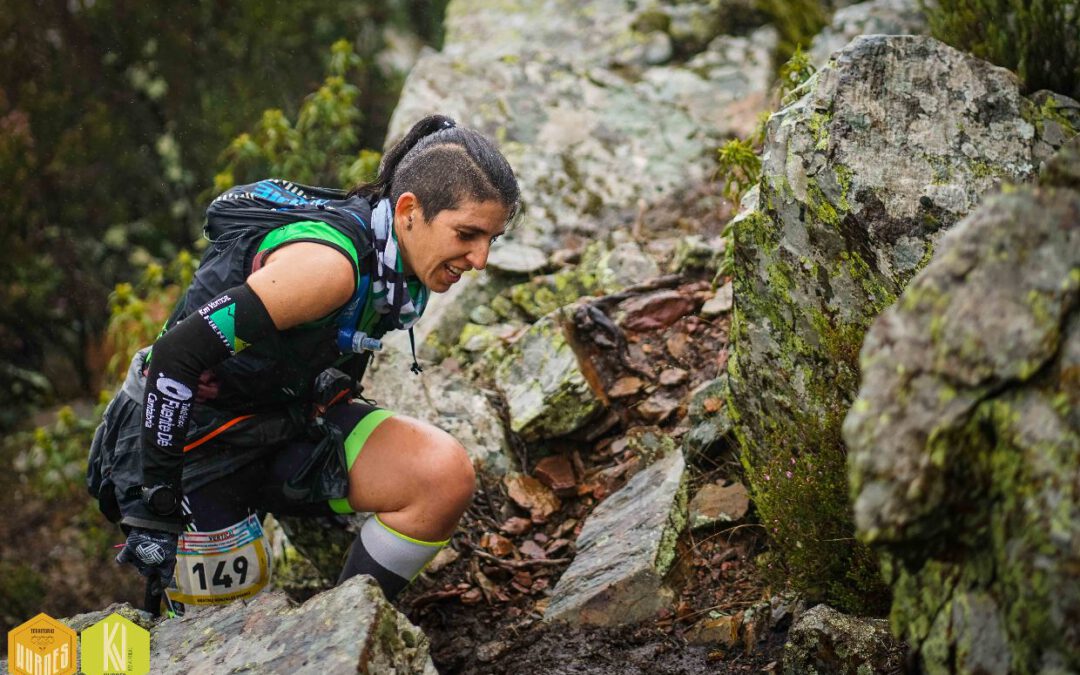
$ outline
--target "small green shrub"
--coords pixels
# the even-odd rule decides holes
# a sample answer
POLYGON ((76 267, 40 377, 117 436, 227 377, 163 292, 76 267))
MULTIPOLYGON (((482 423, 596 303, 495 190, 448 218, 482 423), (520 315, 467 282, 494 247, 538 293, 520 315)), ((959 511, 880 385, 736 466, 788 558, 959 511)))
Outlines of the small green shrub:
POLYGON ((181 251, 174 260, 165 265, 155 262, 148 263, 136 284, 123 283, 117 285, 110 297, 110 317, 106 333, 106 340, 112 352, 108 365, 108 376, 112 382, 117 384, 123 380, 132 357, 137 350, 153 343, 172 311, 181 293, 190 283, 199 260, 187 251, 181 251))
POLYGON ((948 44, 1017 73, 1029 91, 1047 89, 1080 99, 1080 5, 1074 0, 938 0, 931 2, 922 1, 933 36, 948 44))
POLYGON ((809 58, 799 45, 790 57, 781 67, 778 74, 778 87, 782 105, 786 105, 792 102, 792 98, 802 85, 807 82, 816 71, 809 58))
POLYGON ((16 454, 12 464, 18 475, 33 488, 34 494, 50 499, 58 499, 84 493, 87 451, 109 395, 104 391, 96 409, 89 417, 79 417, 71 407, 65 406, 58 411, 56 421, 48 426, 39 427, 32 432, 24 432, 13 435, 4 441, 14 448, 26 448, 16 454))
POLYGON ((761 169, 761 159, 749 140, 731 139, 718 150, 718 174, 725 179, 722 195, 738 208, 741 195, 750 187, 758 182, 761 169))

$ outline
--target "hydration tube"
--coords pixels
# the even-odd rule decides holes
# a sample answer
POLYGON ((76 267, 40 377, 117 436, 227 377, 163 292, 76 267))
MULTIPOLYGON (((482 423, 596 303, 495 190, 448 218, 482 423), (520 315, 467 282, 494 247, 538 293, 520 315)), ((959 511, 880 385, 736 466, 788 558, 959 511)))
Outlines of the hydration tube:
POLYGON ((370 337, 362 331, 356 330, 364 307, 366 303, 370 280, 367 275, 363 275, 358 282, 356 293, 342 312, 338 320, 337 346, 341 352, 346 353, 350 352, 359 353, 366 351, 378 351, 382 349, 381 340, 370 337))

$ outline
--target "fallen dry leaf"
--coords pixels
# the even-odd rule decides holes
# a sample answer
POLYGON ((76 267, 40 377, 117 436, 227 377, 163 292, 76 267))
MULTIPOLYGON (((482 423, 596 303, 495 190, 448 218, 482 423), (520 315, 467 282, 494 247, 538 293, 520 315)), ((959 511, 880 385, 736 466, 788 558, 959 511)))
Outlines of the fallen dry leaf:
POLYGON ((520 552, 527 557, 533 559, 545 559, 547 555, 544 549, 534 541, 530 540, 526 540, 520 547, 520 552))
POLYGON ((612 398, 622 398, 635 395, 640 392, 644 385, 644 381, 635 376, 626 376, 618 379, 609 389, 607 393, 612 398))
POLYGON ((577 483, 574 470, 570 460, 564 455, 553 455, 544 458, 539 461, 533 471, 534 476, 560 496, 571 496, 575 494, 577 483))
POLYGON ((509 474, 504 479, 510 499, 520 507, 529 511, 533 522, 543 522, 561 507, 561 501, 549 488, 533 477, 522 474, 509 474))
POLYGON ((485 533, 481 538, 480 545, 490 551, 495 555, 500 557, 504 557, 511 554, 515 549, 513 543, 507 538, 495 533, 485 533))
POLYGON ((511 517, 501 524, 499 529, 503 532, 512 535, 519 535, 524 533, 531 529, 532 523, 529 519, 518 517, 511 517))

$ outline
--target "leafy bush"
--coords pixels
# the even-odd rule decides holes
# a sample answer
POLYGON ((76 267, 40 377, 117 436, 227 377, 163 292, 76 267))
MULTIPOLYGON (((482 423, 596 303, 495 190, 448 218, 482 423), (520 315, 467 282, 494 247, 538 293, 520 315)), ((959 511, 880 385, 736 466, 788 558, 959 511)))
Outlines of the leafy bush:
POLYGON ((348 82, 349 71, 360 67, 361 61, 349 42, 342 40, 334 44, 327 77, 319 89, 305 98, 294 124, 281 109, 267 109, 252 132, 239 134, 224 152, 226 167, 215 176, 214 189, 219 193, 235 184, 251 182, 265 177, 279 177, 306 184, 350 186, 374 178, 380 159, 379 152, 359 148, 356 130, 363 116, 355 104, 360 90, 348 82))
POLYGON ((125 376, 132 357, 137 350, 150 344, 155 340, 172 311, 180 295, 190 282, 198 265, 198 261, 189 251, 181 251, 174 260, 165 265, 155 262, 149 263, 143 270, 140 278, 135 285, 124 283, 118 284, 110 297, 110 317, 106 333, 106 342, 112 354, 108 364, 108 377, 118 385, 125 376))
POLYGON ((783 106, 791 103, 802 85, 807 82, 816 71, 809 58, 799 45, 797 46, 791 56, 780 68, 778 74, 778 92, 783 106))
POLYGON ((1073 0, 937 0, 930 2, 923 1, 923 8, 927 15, 933 36, 948 44, 1018 73, 1028 90, 1048 89, 1080 99, 1080 4, 1073 0))

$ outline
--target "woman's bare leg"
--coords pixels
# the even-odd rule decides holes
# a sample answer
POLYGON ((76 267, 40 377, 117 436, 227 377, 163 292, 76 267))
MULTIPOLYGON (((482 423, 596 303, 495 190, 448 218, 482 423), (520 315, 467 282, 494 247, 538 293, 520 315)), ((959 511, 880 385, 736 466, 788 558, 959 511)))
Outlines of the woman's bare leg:
POLYGON ((390 599, 412 580, 446 543, 471 500, 476 477, 471 462, 462 446, 449 435, 433 426, 408 417, 392 416, 381 421, 368 435, 350 469, 349 506, 356 511, 375 512, 376 516, 365 522, 351 549, 338 583, 356 574, 371 574, 377 581, 390 599))

